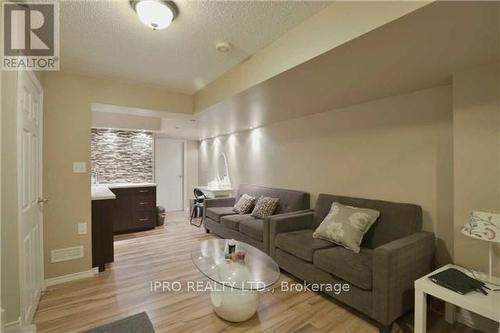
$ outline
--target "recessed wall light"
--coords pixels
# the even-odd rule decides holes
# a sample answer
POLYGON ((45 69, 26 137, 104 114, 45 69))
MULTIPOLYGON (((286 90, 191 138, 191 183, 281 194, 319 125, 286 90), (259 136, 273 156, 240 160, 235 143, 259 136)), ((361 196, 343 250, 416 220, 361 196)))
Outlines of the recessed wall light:
POLYGON ((154 30, 167 28, 178 14, 178 9, 173 1, 159 0, 129 0, 132 7, 137 14, 141 22, 154 30))

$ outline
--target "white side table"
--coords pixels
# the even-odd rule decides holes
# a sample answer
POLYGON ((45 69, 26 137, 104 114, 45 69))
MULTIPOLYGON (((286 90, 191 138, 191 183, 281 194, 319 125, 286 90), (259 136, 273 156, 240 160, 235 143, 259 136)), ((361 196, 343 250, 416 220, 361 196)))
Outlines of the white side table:
POLYGON ((449 268, 455 268, 465 273, 469 272, 458 266, 448 264, 415 281, 415 326, 414 333, 426 333, 427 305, 427 295, 430 295, 446 302, 446 321, 452 323, 454 320, 455 307, 460 307, 500 323, 500 291, 489 291, 488 295, 484 295, 479 292, 472 292, 465 295, 461 295, 446 288, 440 286, 431 281, 428 277, 429 276, 449 268))

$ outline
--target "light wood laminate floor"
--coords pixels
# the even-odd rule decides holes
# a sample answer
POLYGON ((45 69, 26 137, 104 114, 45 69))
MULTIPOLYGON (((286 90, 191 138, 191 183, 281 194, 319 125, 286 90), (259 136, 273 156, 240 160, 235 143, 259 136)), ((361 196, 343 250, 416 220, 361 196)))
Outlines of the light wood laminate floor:
MULTIPOLYGON (((217 236, 206 234, 203 229, 189 225, 187 213, 168 213, 166 225, 150 231, 119 236, 115 237, 115 262, 98 276, 47 288, 41 299, 35 318, 35 322, 38 332, 79 332, 120 319, 146 310, 157 332, 340 332, 379 332, 374 323, 338 303, 330 301, 327 297, 311 292, 275 292, 262 294, 258 313, 247 322, 235 324, 222 320, 212 311, 208 292, 160 292, 154 293, 150 291, 150 282, 154 280, 178 281, 206 281, 205 277, 192 265, 190 251, 199 241, 217 236)), ((471 332, 472 330, 459 324, 450 325, 444 322, 443 315, 431 311, 428 321, 430 332, 471 332)), ((393 327, 393 332, 412 332, 412 315, 408 314, 393 327)), ((283 272, 280 280, 292 280, 290 276, 283 272)))

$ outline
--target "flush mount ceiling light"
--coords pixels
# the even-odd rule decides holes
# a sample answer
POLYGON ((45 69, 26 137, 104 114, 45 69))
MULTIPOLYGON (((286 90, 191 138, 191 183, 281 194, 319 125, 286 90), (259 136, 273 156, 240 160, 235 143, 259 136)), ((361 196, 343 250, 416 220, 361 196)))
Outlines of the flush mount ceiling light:
POLYGON ((231 45, 229 43, 225 42, 221 42, 216 44, 216 50, 222 53, 226 53, 230 51, 231 49, 231 45))
POLYGON ((155 0, 131 0, 130 3, 132 7, 137 14, 141 22, 154 30, 167 28, 171 23, 178 13, 178 9, 173 1, 155 0))

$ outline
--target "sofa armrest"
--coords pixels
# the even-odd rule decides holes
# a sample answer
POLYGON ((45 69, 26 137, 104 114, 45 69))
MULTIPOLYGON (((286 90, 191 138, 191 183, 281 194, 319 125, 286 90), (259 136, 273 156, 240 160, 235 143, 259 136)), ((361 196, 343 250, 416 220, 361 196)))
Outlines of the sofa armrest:
POLYGON ((274 258, 275 256, 275 238, 277 234, 286 232, 311 228, 314 215, 314 210, 303 210, 299 211, 276 215, 269 217, 269 252, 271 257, 274 258))
POLYGON ((414 303, 414 281, 427 274, 431 271, 431 264, 435 248, 435 238, 433 233, 421 231, 403 238, 398 239, 383 245, 374 249, 373 254, 373 303, 372 308, 373 318, 385 325, 389 324, 413 307, 414 303))
POLYGON ((314 215, 314 211, 310 210, 301 210, 303 211, 298 211, 275 215, 273 215, 268 218, 271 229, 275 234, 282 233, 290 231, 298 230, 307 229, 311 227, 314 215))
POLYGON ((205 199, 204 204, 206 208, 215 207, 231 207, 235 205, 235 197, 223 197, 221 198, 205 199))

